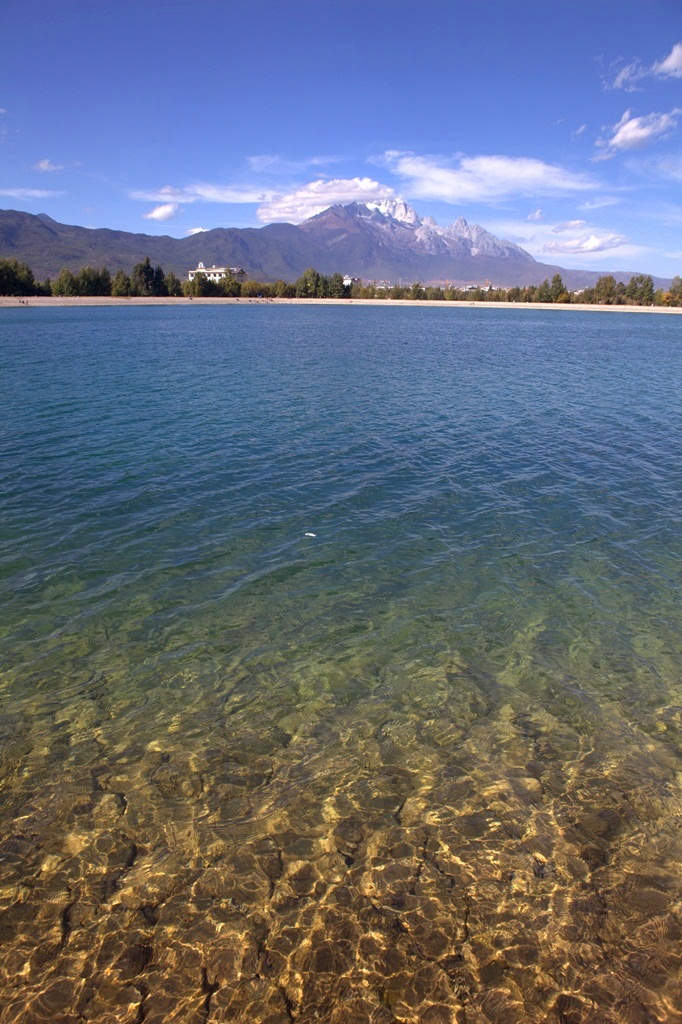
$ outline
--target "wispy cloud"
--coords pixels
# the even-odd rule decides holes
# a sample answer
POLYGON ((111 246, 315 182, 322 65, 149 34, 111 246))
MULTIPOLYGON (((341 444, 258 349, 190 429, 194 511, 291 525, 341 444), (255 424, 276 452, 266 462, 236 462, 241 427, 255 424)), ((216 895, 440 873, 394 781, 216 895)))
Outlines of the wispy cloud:
POLYGON ((287 194, 276 196, 259 207, 258 218, 263 222, 283 221, 291 223, 298 223, 318 213, 332 205, 356 202, 364 203, 393 197, 395 193, 393 188, 367 177, 356 177, 349 179, 322 179, 311 182, 287 194))
POLYGON ((46 158, 38 161, 32 166, 32 170, 37 170, 43 172, 53 172, 63 170, 63 165, 57 164, 46 158))
MULTIPOLYGON (((656 161, 653 165, 653 168, 662 176, 671 180, 682 182, 682 156, 678 156, 656 161)), ((651 167, 649 163, 648 167, 651 167)))
POLYGON ((461 157, 454 166, 442 158, 418 155, 409 152, 389 151, 380 159, 406 182, 405 188, 411 197, 444 201, 454 203, 466 201, 493 202, 518 196, 563 195, 595 188, 595 182, 586 175, 569 171, 561 167, 535 159, 498 156, 461 157))
POLYGON ((157 221, 165 221, 173 219, 177 214, 180 208, 178 203, 173 202, 169 202, 157 206, 149 212, 144 214, 144 218, 157 221))
POLYGON ((576 219, 574 220, 570 220, 556 225, 552 228, 552 232, 556 234, 582 228, 587 224, 585 220, 576 219))
POLYGON ((637 83, 648 74, 648 68, 647 70, 637 58, 627 65, 621 66, 619 62, 611 67, 612 74, 617 66, 618 70, 611 82, 605 82, 605 88, 622 89, 629 92, 637 91, 637 83))
POLYGON ((649 65, 644 64, 639 58, 635 58, 628 64, 621 66, 619 61, 611 67, 611 74, 616 73, 611 83, 607 82, 607 86, 614 89, 623 89, 630 92, 638 90, 640 82, 647 77, 668 78, 682 78, 682 41, 674 44, 670 53, 665 57, 649 65))
POLYGON ((324 167, 339 161, 339 157, 330 156, 315 156, 298 160, 290 160, 278 154, 262 154, 249 157, 248 162, 251 168, 258 173, 268 172, 274 174, 296 174, 304 172, 316 167, 324 167))
POLYGON ((682 108, 675 108, 667 113, 655 113, 633 118, 631 110, 626 110, 618 123, 605 129, 611 136, 601 136, 595 144, 604 151, 595 159, 607 159, 614 156, 617 152, 641 148, 659 139, 667 137, 675 130, 679 116, 682 112, 682 108))
POLYGON ((185 230, 185 233, 188 237, 196 234, 205 232, 208 229, 201 227, 196 227, 185 230))
POLYGON ((198 183, 181 188, 167 185, 155 190, 137 190, 129 193, 130 198, 141 201, 167 203, 173 202, 182 203, 209 202, 227 204, 258 203, 267 201, 275 194, 270 190, 265 190, 254 188, 244 188, 207 183, 198 183))
POLYGON ((28 188, 10 188, 8 189, 0 189, 0 195, 11 198, 24 199, 35 199, 62 196, 66 194, 62 191, 47 190, 28 188))
POLYGON ((545 220, 545 217, 541 209, 542 208, 538 208, 529 214, 526 219, 530 222, 540 222, 545 220))
POLYGON ((585 201, 579 204, 578 209, 585 212, 594 210, 601 209, 620 204, 622 200, 618 197, 614 196, 605 195, 597 198, 585 201))

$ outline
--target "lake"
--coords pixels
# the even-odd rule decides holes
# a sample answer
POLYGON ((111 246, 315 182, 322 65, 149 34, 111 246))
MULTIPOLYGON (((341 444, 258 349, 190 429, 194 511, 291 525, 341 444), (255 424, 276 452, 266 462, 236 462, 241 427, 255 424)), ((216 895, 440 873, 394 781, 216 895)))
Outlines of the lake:
POLYGON ((682 322, 673 317, 552 311, 260 304, 244 306, 5 310, 0 317, 0 584, 1 588, 0 1021, 309 1024, 483 1024, 682 1021, 682 601, 682 322))

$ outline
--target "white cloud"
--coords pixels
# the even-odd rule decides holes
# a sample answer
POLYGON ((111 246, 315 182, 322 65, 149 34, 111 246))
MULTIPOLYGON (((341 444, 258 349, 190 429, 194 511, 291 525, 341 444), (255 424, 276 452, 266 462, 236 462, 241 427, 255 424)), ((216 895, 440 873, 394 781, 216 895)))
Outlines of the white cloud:
POLYGON ((129 194, 131 198, 142 201, 166 203, 173 202, 182 203, 207 202, 233 204, 265 202, 275 194, 271 191, 265 191, 261 189, 250 189, 238 188, 207 183, 198 183, 184 188, 178 188, 168 185, 152 191, 134 191, 129 194))
POLYGON ((530 222, 540 222, 545 220, 545 217, 541 209, 537 207, 537 209, 528 215, 526 219, 530 222))
POLYGON ((655 62, 650 66, 644 65, 639 58, 635 58, 631 63, 619 68, 610 87, 615 89, 622 88, 627 91, 636 91, 641 80, 651 76, 661 78, 682 78, 682 42, 674 44, 670 53, 664 58, 655 62))
POLYGON ((565 231, 578 229, 584 227, 587 222, 584 220, 576 219, 557 224, 552 230, 553 233, 561 233, 565 231))
POLYGON ((670 54, 662 60, 654 63, 652 69, 652 73, 661 77, 669 77, 682 78, 682 43, 676 43, 673 47, 670 54))
POLYGON ((623 246, 628 240, 625 236, 614 234, 608 234, 598 235, 594 233, 580 237, 546 242, 543 247, 543 252, 554 255, 559 254, 590 254, 603 252, 623 246))
POLYGON ((392 170, 406 180, 406 189, 412 197, 457 203, 465 201, 493 202, 514 196, 560 195, 595 188, 595 183, 588 177, 536 159, 493 156, 461 157, 457 166, 450 166, 444 159, 430 156, 424 157, 409 152, 387 151, 382 159, 392 170))
POLYGON ((488 222, 485 226, 499 237, 505 237, 520 245, 542 262, 560 262, 570 267, 603 265, 605 260, 623 260, 635 259, 645 251, 642 247, 631 242, 623 235, 614 230, 584 223, 582 229, 576 228, 569 232, 563 230, 563 225, 554 223, 530 223, 525 220, 501 219, 488 222))
POLYGON ((164 221, 169 220, 175 217, 179 209, 179 204, 174 202, 169 202, 157 206, 149 212, 143 215, 145 219, 150 219, 158 221, 164 221))
POLYGON ((41 159, 36 164, 32 165, 32 169, 44 172, 51 172, 63 170, 63 165, 56 164, 48 159, 41 159))
POLYGON ((186 230, 185 235, 190 236, 207 231, 208 229, 201 227, 191 228, 186 230))
POLYGON ((309 183, 287 194, 275 196, 258 208, 258 217, 262 222, 283 221, 291 223, 298 223, 335 204, 346 204, 354 202, 364 203, 393 197, 396 193, 391 187, 366 177, 356 177, 351 179, 320 179, 309 183))
POLYGON ((0 189, 0 195, 12 198, 24 199, 45 198, 60 196, 66 194, 60 191, 26 188, 11 188, 9 189, 0 189))
POLYGON ((598 159, 607 159, 619 151, 641 148, 658 139, 668 135, 677 127, 677 119, 682 112, 682 108, 675 108, 668 113, 658 113, 654 112, 640 117, 631 117, 632 111, 627 109, 618 123, 606 129, 611 133, 610 138, 598 138, 596 145, 605 151, 598 159))

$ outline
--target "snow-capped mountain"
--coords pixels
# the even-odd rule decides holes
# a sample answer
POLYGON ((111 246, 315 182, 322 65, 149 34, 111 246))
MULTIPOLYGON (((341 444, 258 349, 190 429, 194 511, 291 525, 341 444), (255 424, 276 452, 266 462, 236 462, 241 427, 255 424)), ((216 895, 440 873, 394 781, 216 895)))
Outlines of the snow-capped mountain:
POLYGON ((400 198, 373 203, 333 206, 301 224, 299 228, 323 243, 357 276, 372 279, 473 282, 515 283, 535 265, 534 259, 516 244, 499 239, 479 225, 469 225, 463 217, 443 228, 431 217, 421 218, 415 209, 400 198))
POLYGON ((428 248, 438 251, 438 244, 434 240, 434 236, 445 240, 445 245, 452 247, 452 242, 461 251, 460 241, 470 242, 469 252, 473 255, 504 257, 513 255, 531 259, 527 252, 514 243, 499 239, 478 224, 471 225, 461 216, 453 223, 445 227, 440 226, 432 217, 420 218, 416 210, 400 199, 365 204, 369 210, 376 210, 387 217, 415 228, 416 237, 428 248))

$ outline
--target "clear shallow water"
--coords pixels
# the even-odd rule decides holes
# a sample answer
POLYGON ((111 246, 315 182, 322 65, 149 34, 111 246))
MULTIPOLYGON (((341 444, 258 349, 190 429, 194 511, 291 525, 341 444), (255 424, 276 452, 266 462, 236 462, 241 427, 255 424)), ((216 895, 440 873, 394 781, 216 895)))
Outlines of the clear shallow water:
POLYGON ((562 312, 259 305, 249 307, 3 311, 0 323, 0 639, 0 864, 0 1021, 221 1022, 592 1022, 681 1021, 682 619, 679 598, 682 504, 682 358, 677 318, 562 312))

